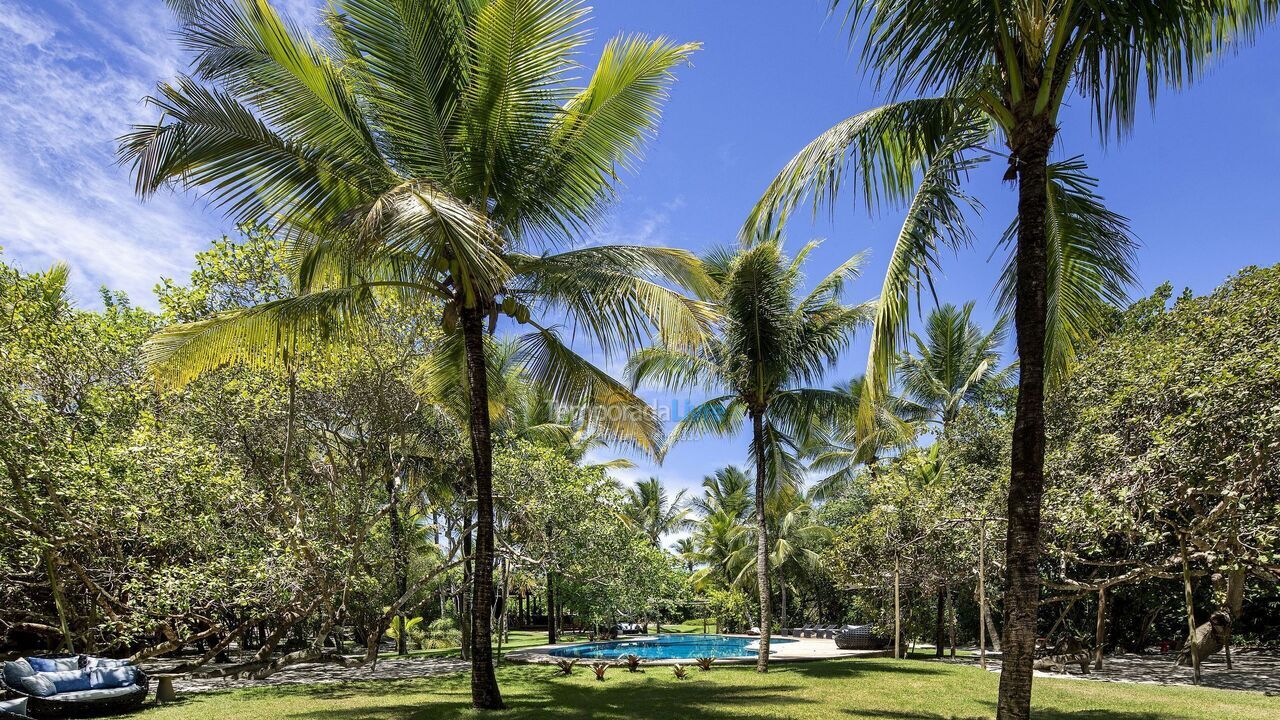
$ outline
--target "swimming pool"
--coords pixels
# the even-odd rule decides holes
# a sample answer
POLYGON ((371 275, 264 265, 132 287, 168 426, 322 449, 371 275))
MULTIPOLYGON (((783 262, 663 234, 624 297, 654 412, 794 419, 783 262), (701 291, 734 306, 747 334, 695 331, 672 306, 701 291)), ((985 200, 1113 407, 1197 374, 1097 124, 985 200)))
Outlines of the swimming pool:
MULTIPOLYGON (((546 652, 553 657, 599 659, 617 659, 633 654, 641 658, 651 660, 692 659, 701 657, 732 658, 754 658, 758 655, 757 638, 752 638, 710 634, 706 635, 688 634, 684 635, 659 635, 648 638, 594 643, 552 649, 546 652)), ((771 645, 788 643, 796 640, 772 638, 771 645)))

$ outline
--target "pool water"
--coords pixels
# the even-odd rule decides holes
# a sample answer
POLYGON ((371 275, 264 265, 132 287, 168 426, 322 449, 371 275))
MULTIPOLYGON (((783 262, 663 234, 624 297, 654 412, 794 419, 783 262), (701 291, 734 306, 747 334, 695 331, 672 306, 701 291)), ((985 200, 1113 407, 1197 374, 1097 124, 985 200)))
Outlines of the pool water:
MULTIPOLYGON (((681 635, 661 635, 640 639, 592 643, 552 649, 547 653, 554 657, 600 659, 618 659, 633 654, 641 658, 651 660, 692 659, 702 657, 731 658, 753 658, 757 656, 757 638, 714 635, 685 634, 681 635)), ((771 645, 795 642, 795 640, 772 638, 771 645)))

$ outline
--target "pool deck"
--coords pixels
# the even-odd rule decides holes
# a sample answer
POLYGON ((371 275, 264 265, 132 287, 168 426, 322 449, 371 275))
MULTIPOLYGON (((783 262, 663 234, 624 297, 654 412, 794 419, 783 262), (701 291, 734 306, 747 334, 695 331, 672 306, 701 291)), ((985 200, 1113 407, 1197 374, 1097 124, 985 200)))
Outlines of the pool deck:
MULTIPOLYGON (((833 639, 799 638, 784 636, 773 637, 793 641, 771 645, 770 662, 799 662, 845 658, 869 658, 888 657, 892 654, 890 650, 843 650, 837 647, 833 639)), ((586 643, 566 643, 525 648, 507 653, 504 659, 517 663, 540 664, 555 664, 560 658, 547 654, 550 650, 590 644, 586 643)), ((656 665, 692 664, 694 658, 677 658, 673 659, 644 659, 644 665, 656 665)), ((716 659, 716 664, 755 664, 756 658, 752 657, 716 659)), ((635 640, 652 639, 655 635, 621 635, 618 640, 635 640)), ((584 657, 579 662, 589 665, 592 660, 584 657)), ((733 637, 755 637, 743 635, 729 635, 733 637)))

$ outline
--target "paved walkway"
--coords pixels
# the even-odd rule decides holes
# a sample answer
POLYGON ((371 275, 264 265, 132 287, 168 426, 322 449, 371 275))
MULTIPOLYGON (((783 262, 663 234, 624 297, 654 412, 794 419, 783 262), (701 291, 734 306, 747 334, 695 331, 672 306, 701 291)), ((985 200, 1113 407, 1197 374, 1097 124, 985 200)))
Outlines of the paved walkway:
MULTIPOLYGON (((1065 678, 1112 682, 1143 683, 1167 685, 1193 685, 1191 668, 1175 667, 1175 654, 1158 655, 1117 654, 1104 657, 1103 670, 1094 670, 1091 665, 1089 675, 1080 674, 1079 666, 1069 667, 1065 678)), ((1233 668, 1228 671, 1223 654, 1212 655, 1201 667, 1201 684, 1206 687, 1263 692, 1280 695, 1280 656, 1268 654, 1233 652, 1233 668)), ((1000 672, 1000 657, 988 654, 988 671, 1000 672)), ((944 660, 950 662, 977 665, 980 659, 975 656, 944 660)), ((1037 676, 1063 678, 1064 674, 1036 672, 1037 676)))

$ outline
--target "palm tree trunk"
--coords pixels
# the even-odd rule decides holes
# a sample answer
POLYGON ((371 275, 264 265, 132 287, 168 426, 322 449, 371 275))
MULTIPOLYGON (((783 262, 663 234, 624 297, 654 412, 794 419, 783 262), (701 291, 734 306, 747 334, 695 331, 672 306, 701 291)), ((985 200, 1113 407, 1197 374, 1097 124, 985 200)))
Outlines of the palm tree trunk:
POLYGON ((1056 129, 1048 117, 1031 113, 1035 92, 1030 99, 1015 109, 1015 127, 1009 139, 1018 175, 1018 231, 1016 253, 1017 280, 1014 316, 1019 363, 1019 389, 1013 434, 1006 543, 1006 579, 1003 657, 997 716, 997 720, 1029 720, 1040 582, 1038 568, 1045 445, 1044 397, 1047 306, 1047 162, 1056 129))
POLYGON ((756 672, 767 672, 770 647, 770 637, 772 617, 771 594, 769 571, 767 525, 765 511, 766 479, 766 469, 763 445, 763 418, 759 412, 753 412, 752 417, 756 472, 754 501, 757 529, 757 580, 760 605, 760 638, 756 672))
POLYGON ((476 509, 476 534, 472 590, 471 654, 472 658, 472 702, 475 709, 505 709, 493 668, 490 619, 493 600, 494 528, 492 485, 492 450, 487 391, 487 371, 484 354, 483 309, 476 307, 462 309, 461 318, 465 346, 469 391, 469 421, 474 470, 476 509))

